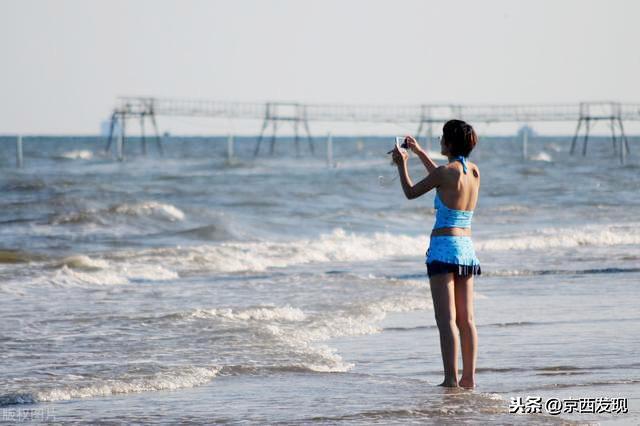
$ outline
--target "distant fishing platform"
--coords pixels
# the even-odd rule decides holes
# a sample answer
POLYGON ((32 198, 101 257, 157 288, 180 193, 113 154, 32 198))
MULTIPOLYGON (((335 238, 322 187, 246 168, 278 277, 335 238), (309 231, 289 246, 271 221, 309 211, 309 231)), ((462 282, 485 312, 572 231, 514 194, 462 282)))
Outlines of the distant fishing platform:
MULTIPOLYGON (((392 123, 404 127, 415 125, 416 129, 414 136, 429 147, 433 139, 433 128, 453 118, 462 119, 473 124, 555 122, 573 122, 577 124, 571 141, 570 154, 575 154, 580 137, 582 141, 582 156, 586 155, 590 132, 596 122, 605 122, 610 128, 613 153, 618 156, 622 165, 630 151, 624 123, 630 121, 640 122, 640 103, 625 103, 610 101, 569 104, 505 104, 501 105, 483 104, 468 105, 454 104, 386 105, 342 104, 320 104, 292 102, 224 102, 212 100, 146 97, 119 97, 111 115, 105 152, 109 153, 115 144, 115 156, 119 161, 123 161, 128 129, 132 122, 138 122, 143 155, 147 153, 146 125, 150 122, 158 152, 163 155, 163 140, 158 129, 157 117, 196 117, 226 119, 253 119, 262 121, 262 126, 256 141, 254 156, 258 156, 269 127, 269 153, 273 155, 278 131, 285 122, 293 128, 293 138, 296 154, 300 155, 301 131, 308 142, 310 154, 315 154, 314 139, 310 130, 310 122, 337 123, 392 123)), ((23 138, 19 134, 16 138, 16 163, 18 167, 23 167, 23 138)), ((522 143, 522 157, 527 160, 528 139, 530 131, 523 131, 520 135, 522 143)), ((327 161, 332 162, 332 139, 330 135, 326 139, 327 161)), ((230 159, 233 155, 234 139, 230 134, 227 143, 227 154, 230 159)))
MULTIPOLYGON (((582 154, 586 155, 590 129, 598 121, 605 121, 610 125, 613 151, 619 153, 622 164, 629 151, 629 144, 624 128, 624 121, 640 121, 640 104, 613 102, 582 102, 578 104, 526 104, 480 105, 440 104, 405 105, 310 104, 291 102, 273 102, 257 103, 227 102, 199 99, 181 99, 146 97, 120 97, 112 114, 106 150, 110 150, 114 137, 114 130, 118 127, 116 146, 117 158, 122 160, 126 134, 127 120, 136 119, 140 125, 143 154, 146 153, 145 120, 149 121, 153 127, 158 150, 162 154, 162 140, 158 131, 156 116, 183 117, 201 117, 235 119, 262 119, 263 124, 256 143, 254 155, 258 155, 267 129, 271 126, 270 153, 273 153, 279 123, 287 122, 293 126, 295 150, 299 154, 300 130, 304 130, 310 152, 314 154, 314 143, 309 126, 310 122, 404 123, 416 125, 416 138, 424 136, 431 142, 433 134, 433 125, 443 123, 452 118, 458 118, 474 124, 485 123, 577 122, 569 153, 574 154, 578 140, 582 131, 582 154)), ((526 144, 527 132, 523 132, 523 154, 526 155, 526 144)))

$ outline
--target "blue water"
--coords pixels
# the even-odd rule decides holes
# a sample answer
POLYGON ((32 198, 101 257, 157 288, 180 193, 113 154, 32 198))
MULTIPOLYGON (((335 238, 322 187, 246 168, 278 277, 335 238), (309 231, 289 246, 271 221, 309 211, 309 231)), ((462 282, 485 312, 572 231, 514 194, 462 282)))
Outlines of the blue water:
MULTIPOLYGON (((587 157, 568 155, 569 138, 539 137, 529 141, 530 158, 524 162, 517 139, 483 137, 472 157, 482 172, 480 199, 474 216, 473 237, 484 275, 475 280, 475 313, 479 339, 476 390, 437 388, 442 379, 442 362, 424 262, 433 215, 433 193, 408 202, 386 154, 393 138, 334 138, 334 162, 327 166, 324 140, 316 140, 316 156, 309 155, 305 143, 298 158, 289 139, 278 140, 275 155, 253 156, 254 138, 237 138, 234 158, 227 160, 225 138, 170 138, 161 158, 150 145, 148 157, 140 154, 139 140, 130 139, 123 163, 102 152, 105 142, 97 138, 25 138, 25 167, 15 168, 14 139, 0 137, 0 296, 3 302, 0 312, 0 418, 45 408, 54 421, 172 422, 399 423, 542 423, 583 421, 637 424, 640 420, 640 316, 638 312, 640 273, 640 163, 634 138, 627 164, 621 167, 606 138, 594 138, 587 157), (548 398, 627 397, 629 414, 508 414, 510 398, 530 395, 548 398)), ((415 182, 425 175, 420 162, 412 157, 409 170, 415 182)))

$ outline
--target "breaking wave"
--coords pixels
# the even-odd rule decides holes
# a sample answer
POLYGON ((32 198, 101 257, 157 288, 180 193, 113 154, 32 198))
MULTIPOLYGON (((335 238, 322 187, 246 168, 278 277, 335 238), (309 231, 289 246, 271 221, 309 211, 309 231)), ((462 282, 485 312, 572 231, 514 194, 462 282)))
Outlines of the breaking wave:
POLYGON ((72 385, 26 393, 13 393, 0 396, 0 406, 41 402, 52 402, 100 396, 107 396, 130 393, 150 391, 174 390, 198 386, 210 382, 218 375, 220 368, 216 367, 183 367, 175 370, 162 371, 148 377, 140 377, 128 379, 123 378, 110 380, 102 379, 98 380, 94 379, 94 383, 81 385, 72 385))
POLYGON ((299 309, 288 306, 280 307, 270 306, 236 310, 230 308, 200 309, 184 314, 179 314, 180 317, 187 318, 195 318, 202 319, 218 317, 230 320, 276 321, 280 320, 297 322, 305 319, 305 313, 299 309))
POLYGON ((119 217, 147 217, 160 220, 172 222, 185 220, 185 213, 173 205, 154 201, 147 201, 138 203, 125 203, 119 204, 103 209, 89 209, 62 214, 54 216, 49 222, 54 225, 92 223, 104 225, 109 223, 111 219, 119 217))
POLYGON ((76 160, 75 159, 89 160, 93 158, 93 152, 88 150, 73 150, 71 151, 67 151, 60 155, 61 158, 76 160))
MULTIPOLYGON (((177 271, 252 272, 310 263, 337 262, 356 262, 403 257, 414 257, 426 252, 429 237, 401 235, 387 233, 363 234, 349 233, 339 228, 328 234, 324 234, 315 239, 303 239, 285 242, 266 241, 250 242, 226 242, 214 245, 157 248, 134 252, 115 253, 114 257, 135 262, 152 263, 161 261, 163 265, 177 271)), ((607 246, 633 244, 640 244, 640 231, 633 227, 622 229, 615 226, 587 226, 573 229, 563 228, 551 228, 527 233, 507 235, 503 238, 474 238, 475 248, 479 251, 530 250, 543 250, 551 248, 571 248, 583 246, 607 246)))
POLYGON ((290 306, 262 306, 243 308, 198 309, 162 317, 173 321, 206 320, 232 321, 234 329, 242 328, 267 338, 256 343, 259 349, 269 342, 270 351, 276 351, 279 356, 259 362, 252 361, 246 364, 239 364, 207 366, 157 366, 160 371, 144 374, 136 372, 121 375, 115 379, 75 376, 66 384, 51 383, 40 389, 9 393, 0 396, 0 406, 57 401, 140 392, 182 389, 206 384, 220 375, 267 374, 275 372, 347 372, 355 365, 343 360, 335 349, 320 342, 336 337, 377 333, 382 331, 378 324, 388 313, 432 308, 426 297, 395 297, 378 301, 344 306, 336 312, 304 312, 298 308, 290 306))
POLYGON ((507 235, 503 238, 477 240, 475 244, 476 250, 542 250, 550 248, 572 248, 582 246, 608 246, 634 244, 640 244, 640 233, 634 223, 625 226, 603 225, 590 225, 572 228, 548 228, 533 232, 518 234, 507 235))
POLYGON ((184 219, 185 215, 181 210, 170 204, 166 204, 152 201, 130 204, 126 203, 114 206, 109 209, 109 211, 114 213, 135 216, 151 216, 171 221, 180 221, 184 219))

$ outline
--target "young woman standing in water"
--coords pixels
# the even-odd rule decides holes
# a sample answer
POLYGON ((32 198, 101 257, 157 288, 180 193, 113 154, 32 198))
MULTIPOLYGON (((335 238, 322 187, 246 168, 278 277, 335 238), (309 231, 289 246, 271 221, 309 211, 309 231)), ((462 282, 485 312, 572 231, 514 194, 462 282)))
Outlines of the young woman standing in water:
POLYGON ((441 350, 444 368, 444 381, 438 386, 475 388, 475 368, 477 353, 477 335, 473 311, 473 277, 481 273, 480 264, 475 254, 471 237, 471 220, 478 198, 480 176, 478 167, 467 158, 477 143, 477 136, 472 126, 461 120, 451 120, 444 124, 440 152, 448 158, 448 164, 438 167, 412 136, 405 138, 408 147, 421 159, 429 175, 414 185, 408 174, 407 164, 408 154, 395 148, 393 152, 393 160, 397 164, 403 191, 408 199, 415 199, 436 187, 435 202, 436 220, 431 234, 429 248, 426 255, 426 262, 434 308, 436 322, 439 330, 441 350), (457 353, 458 341, 460 341, 463 361, 462 377, 458 383, 457 353))

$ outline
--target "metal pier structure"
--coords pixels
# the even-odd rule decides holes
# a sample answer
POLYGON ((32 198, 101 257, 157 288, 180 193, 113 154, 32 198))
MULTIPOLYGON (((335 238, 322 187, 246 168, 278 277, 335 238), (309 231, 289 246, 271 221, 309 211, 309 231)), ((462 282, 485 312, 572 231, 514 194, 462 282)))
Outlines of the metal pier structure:
MULTIPOLYGON (((231 119, 251 119, 264 120, 253 154, 258 155, 267 129, 271 126, 270 153, 274 152, 278 123, 289 122, 293 127, 296 153, 300 154, 299 129, 304 129, 311 153, 314 154, 314 144, 309 127, 310 122, 414 123, 417 127, 416 137, 426 136, 428 141, 432 140, 433 125, 442 123, 454 117, 473 123, 487 123, 578 122, 569 153, 574 154, 578 139, 583 129, 582 155, 586 155, 590 129, 598 120, 610 124, 613 152, 619 153, 622 164, 629 151, 629 144, 624 129, 623 121, 640 121, 640 104, 613 102, 583 102, 578 104, 482 105, 434 104, 395 106, 389 105, 306 104, 295 102, 275 102, 257 103, 223 102, 199 99, 180 99, 145 97, 121 97, 112 115, 106 151, 111 149, 116 124, 120 124, 116 146, 118 160, 123 160, 127 120, 136 119, 141 125, 142 152, 146 154, 145 120, 149 120, 153 126, 158 150, 162 154, 162 141, 159 134, 156 120, 157 116, 226 118, 231 119)), ((526 141, 523 141, 523 150, 526 150, 526 141)))

